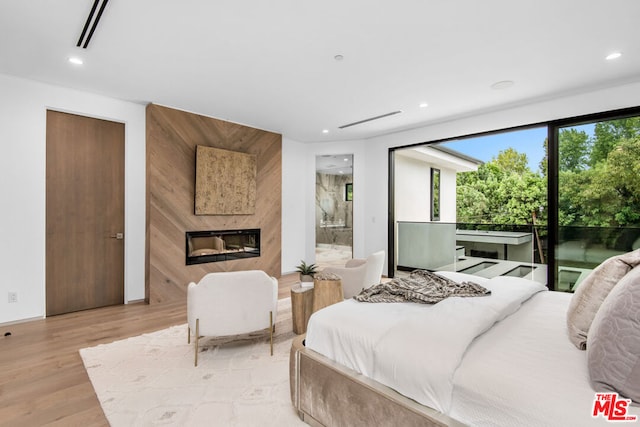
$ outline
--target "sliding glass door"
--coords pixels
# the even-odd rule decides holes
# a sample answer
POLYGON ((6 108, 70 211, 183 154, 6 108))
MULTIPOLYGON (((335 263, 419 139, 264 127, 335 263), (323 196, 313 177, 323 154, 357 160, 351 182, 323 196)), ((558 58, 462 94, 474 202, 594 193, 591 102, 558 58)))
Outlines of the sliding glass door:
POLYGON ((398 271, 417 269, 455 271, 487 277, 504 276, 524 277, 547 283, 546 247, 547 223, 547 187, 545 142, 547 135, 547 127, 534 127, 451 140, 403 148, 394 152, 394 223, 397 239, 394 243, 398 271))
POLYGON ((553 129, 557 142, 557 219, 558 223, 557 242, 555 249, 556 290, 573 291, 593 268, 609 257, 640 248, 640 117, 632 116, 607 120, 602 120, 572 125, 559 126, 553 129))
POLYGON ((390 150, 390 221, 389 233, 390 273, 406 269, 454 270, 490 277, 496 274, 526 277, 545 283, 553 290, 573 292, 590 272, 607 258, 640 248, 640 107, 550 122, 533 126, 395 148, 390 150), (434 186, 433 170, 437 170, 438 185, 434 186))

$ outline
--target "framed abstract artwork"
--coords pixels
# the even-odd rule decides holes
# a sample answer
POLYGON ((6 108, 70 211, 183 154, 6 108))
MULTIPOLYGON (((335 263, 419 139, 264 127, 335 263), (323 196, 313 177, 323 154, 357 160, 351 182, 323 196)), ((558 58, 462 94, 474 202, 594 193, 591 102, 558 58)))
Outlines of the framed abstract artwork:
POLYGON ((251 154, 237 152, 205 146, 196 146, 195 202, 195 215, 230 215, 255 214, 256 186, 256 156, 251 154))

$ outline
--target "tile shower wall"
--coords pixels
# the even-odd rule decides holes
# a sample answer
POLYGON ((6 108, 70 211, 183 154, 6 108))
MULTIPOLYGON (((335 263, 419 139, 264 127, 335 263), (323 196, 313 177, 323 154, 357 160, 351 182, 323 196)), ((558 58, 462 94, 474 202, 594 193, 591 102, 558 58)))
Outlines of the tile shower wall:
POLYGON ((345 184, 354 182, 352 175, 336 175, 320 173, 316 173, 316 244, 328 244, 352 246, 352 238, 353 214, 352 201, 346 201, 345 188, 345 184))

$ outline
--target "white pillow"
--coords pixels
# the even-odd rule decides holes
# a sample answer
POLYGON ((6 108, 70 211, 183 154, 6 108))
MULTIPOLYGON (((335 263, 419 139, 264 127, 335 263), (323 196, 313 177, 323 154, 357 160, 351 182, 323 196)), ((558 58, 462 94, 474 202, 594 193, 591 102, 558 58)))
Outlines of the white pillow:
POLYGON ((587 360, 591 384, 596 392, 616 392, 622 396, 631 399, 636 403, 640 403, 640 265, 632 270, 622 278, 605 299, 595 316, 590 328, 587 343, 587 360))
POLYGON ((571 300, 567 313, 567 327, 570 340, 576 347, 582 350, 586 349, 588 332, 592 322, 600 306, 614 286, 633 268, 640 264, 640 250, 612 257, 604 261, 597 267, 581 282, 571 300))

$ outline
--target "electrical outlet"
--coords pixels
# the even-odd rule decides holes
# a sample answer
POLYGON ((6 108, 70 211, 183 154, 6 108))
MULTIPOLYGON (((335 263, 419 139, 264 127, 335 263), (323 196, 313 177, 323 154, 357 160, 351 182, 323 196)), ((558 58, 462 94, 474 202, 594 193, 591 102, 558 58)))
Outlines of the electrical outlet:
POLYGON ((17 303, 18 299, 18 295, 17 292, 9 292, 8 295, 8 302, 11 303, 17 303))

